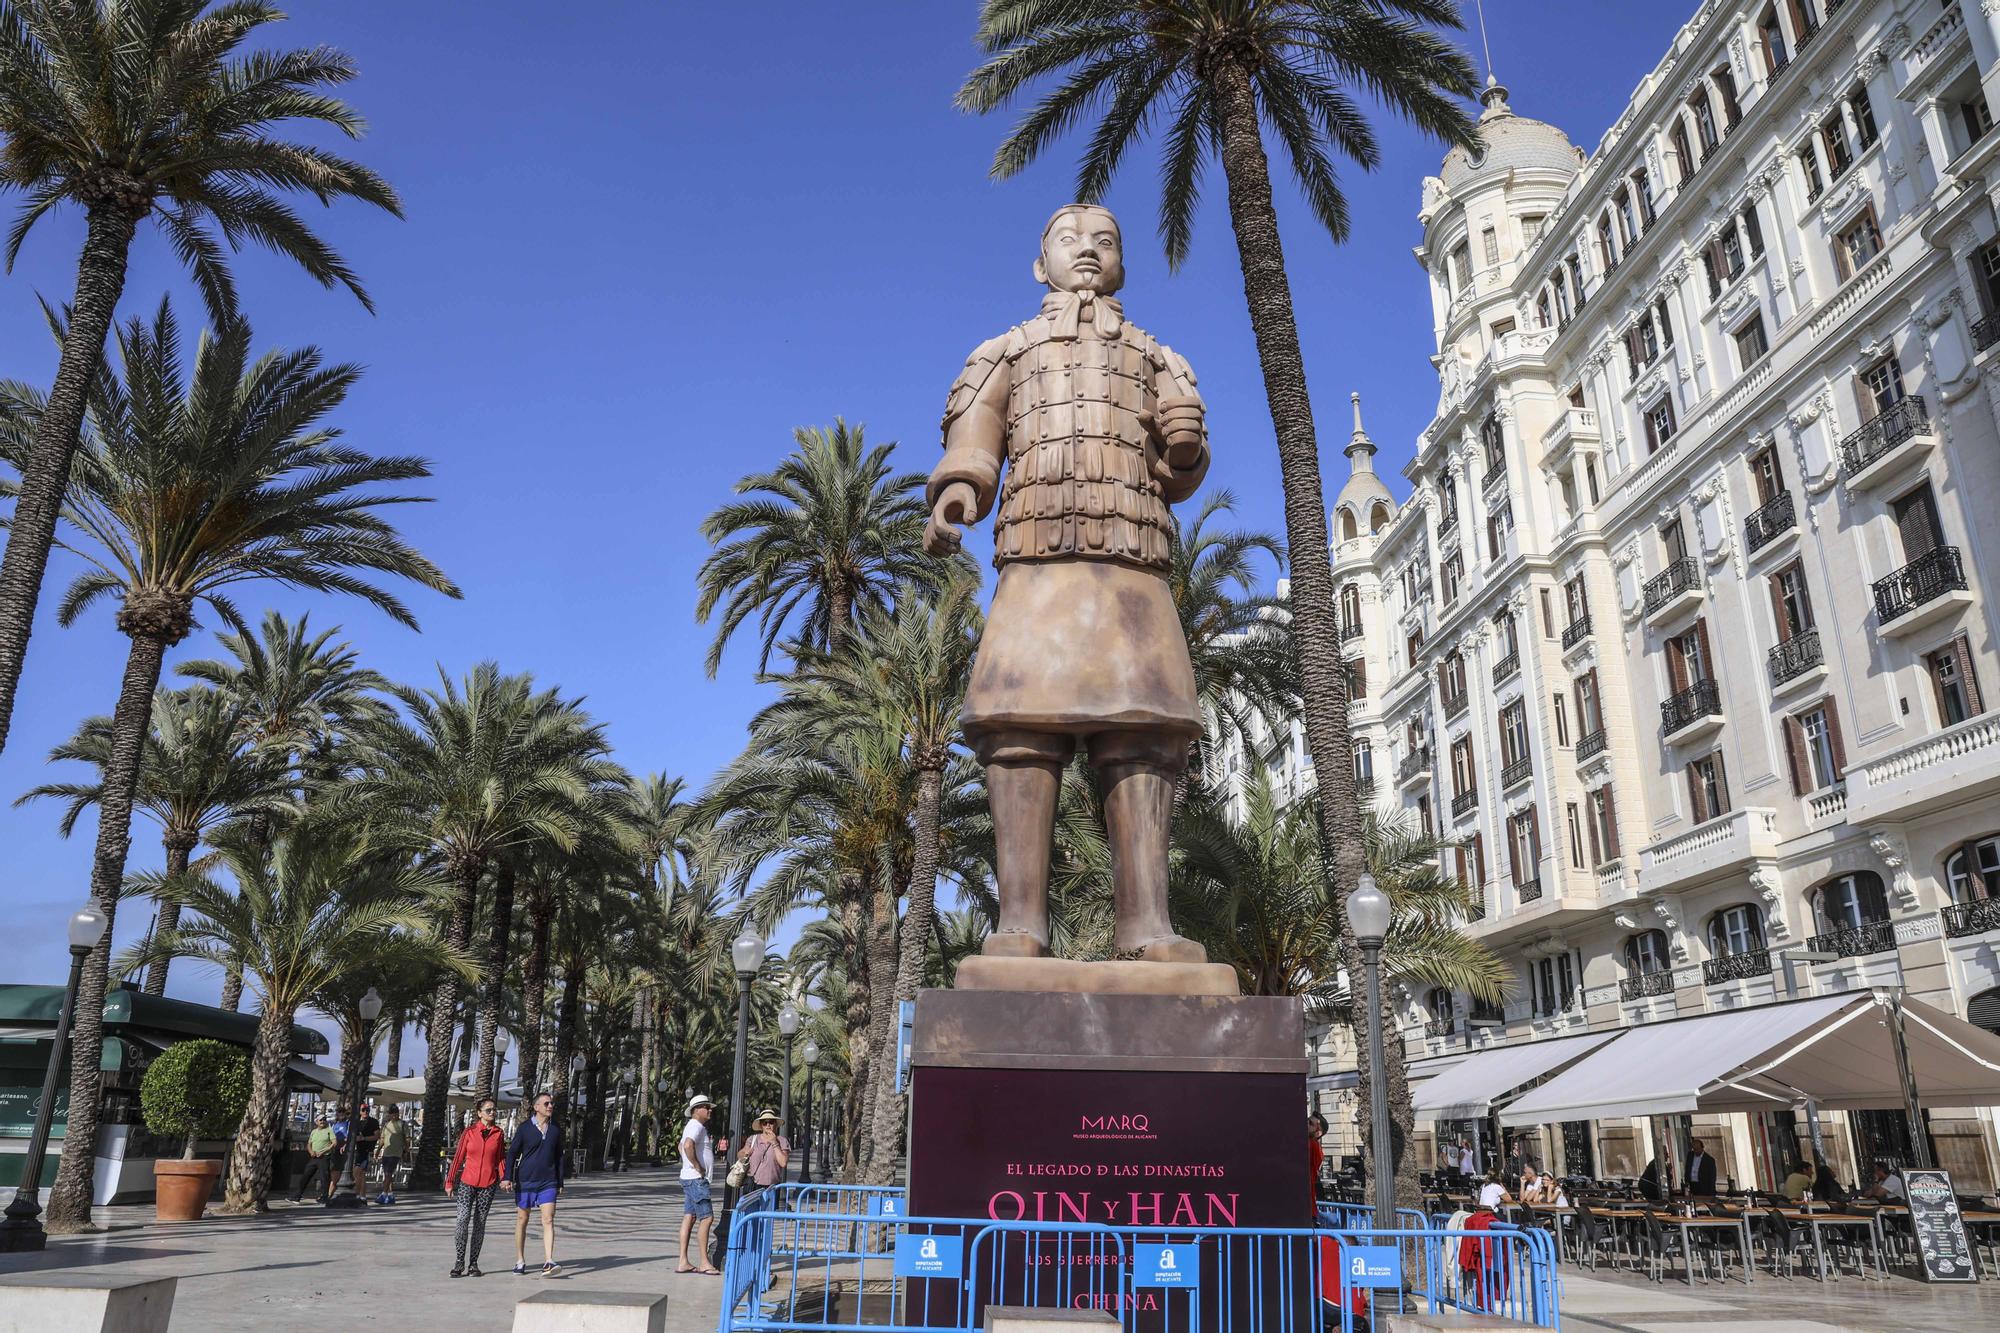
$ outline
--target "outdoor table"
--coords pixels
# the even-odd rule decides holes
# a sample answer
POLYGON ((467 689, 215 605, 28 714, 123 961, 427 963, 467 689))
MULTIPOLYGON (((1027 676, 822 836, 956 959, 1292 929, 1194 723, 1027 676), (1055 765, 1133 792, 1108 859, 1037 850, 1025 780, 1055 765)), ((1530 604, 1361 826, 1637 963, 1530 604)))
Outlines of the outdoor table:
MULTIPOLYGON (((1553 1205, 1535 1204, 1533 1209, 1537 1215, 1548 1215, 1557 1219, 1553 1231, 1558 1263, 1566 1260, 1571 1219, 1576 1211, 1570 1205, 1553 1205)), ((1504 1203, 1499 1211, 1511 1222, 1518 1222, 1525 1205, 1518 1203, 1504 1203)))
POLYGON ((1881 1235, 1877 1218, 1872 1214, 1835 1213, 1819 1211, 1824 1205, 1814 1204, 1809 1212, 1803 1208, 1789 1208, 1778 1211, 1790 1221, 1804 1223, 1811 1227, 1820 1281, 1827 1280, 1827 1267, 1821 1229, 1827 1226, 1863 1226, 1867 1228, 1879 1280, 1887 1280, 1882 1258, 1881 1235))
POLYGON ((1687 1217, 1676 1215, 1659 1216, 1658 1221, 1681 1228, 1684 1265, 1689 1286, 1694 1286, 1692 1259, 1692 1232, 1696 1229, 1717 1229, 1725 1227, 1735 1229, 1738 1235, 1740 1255, 1743 1261, 1744 1283, 1754 1282, 1754 1259, 1752 1253, 1749 1214, 1746 1210, 1734 1218, 1707 1216, 1687 1217))

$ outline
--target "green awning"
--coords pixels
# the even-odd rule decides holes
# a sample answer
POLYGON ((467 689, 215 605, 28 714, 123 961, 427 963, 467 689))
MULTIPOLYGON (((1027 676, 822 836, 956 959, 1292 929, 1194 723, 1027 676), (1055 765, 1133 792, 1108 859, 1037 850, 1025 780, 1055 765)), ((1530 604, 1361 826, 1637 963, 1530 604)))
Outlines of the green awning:
MULTIPOLYGON (((138 1032, 176 1037, 199 1037, 216 1039, 247 1047, 254 1044, 259 1020, 255 1013, 231 1012, 212 1006, 146 994, 122 986, 106 995, 103 1018, 107 1028, 124 1026, 138 1032)), ((60 1015, 63 987, 13 984, 0 984, 0 1028, 54 1027, 60 1015)), ((316 1030, 295 1023, 292 1029, 292 1055, 309 1057, 328 1054, 331 1048, 328 1039, 316 1030)))

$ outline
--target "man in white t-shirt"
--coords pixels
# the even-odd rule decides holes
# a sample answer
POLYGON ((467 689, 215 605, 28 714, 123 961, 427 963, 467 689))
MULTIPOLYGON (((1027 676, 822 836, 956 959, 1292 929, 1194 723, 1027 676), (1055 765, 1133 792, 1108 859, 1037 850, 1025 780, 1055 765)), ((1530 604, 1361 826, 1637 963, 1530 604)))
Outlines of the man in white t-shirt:
POLYGON ((708 1260, 710 1235, 713 1224, 711 1192, 714 1158, 714 1144, 707 1126, 713 1112, 713 1102, 705 1095, 697 1095, 688 1105, 688 1119, 679 1139, 680 1177, 684 1209, 679 1231, 680 1261, 676 1271, 682 1273, 719 1274, 708 1260), (689 1263, 691 1257, 698 1259, 698 1263, 689 1263))
POLYGON ((1903 1179, 1897 1170, 1885 1163, 1877 1162, 1874 1166, 1875 1182, 1873 1187, 1863 1193, 1863 1197, 1887 1203, 1907 1203, 1907 1193, 1903 1179))

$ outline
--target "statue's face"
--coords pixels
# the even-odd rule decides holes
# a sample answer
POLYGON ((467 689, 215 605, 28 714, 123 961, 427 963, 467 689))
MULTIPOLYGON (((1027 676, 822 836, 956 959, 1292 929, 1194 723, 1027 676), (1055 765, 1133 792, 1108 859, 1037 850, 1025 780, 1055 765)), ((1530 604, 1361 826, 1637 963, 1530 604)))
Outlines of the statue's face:
POLYGON ((1035 278, 1057 292, 1089 291, 1108 296, 1121 289, 1124 282, 1121 239, 1116 221, 1105 211, 1094 209, 1073 209, 1065 211, 1049 228, 1034 270, 1035 278))

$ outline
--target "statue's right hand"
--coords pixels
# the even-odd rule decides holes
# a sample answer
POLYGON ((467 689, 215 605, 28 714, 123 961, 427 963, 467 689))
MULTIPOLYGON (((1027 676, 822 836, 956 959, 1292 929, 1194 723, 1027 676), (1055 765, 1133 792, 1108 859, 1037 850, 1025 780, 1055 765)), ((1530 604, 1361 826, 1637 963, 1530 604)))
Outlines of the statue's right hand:
POLYGON ((942 490, 933 508, 925 530, 924 547, 926 553, 934 557, 942 557, 958 551, 962 541, 962 532, 954 524, 967 522, 977 503, 977 496, 972 486, 965 482, 952 482, 942 490))

